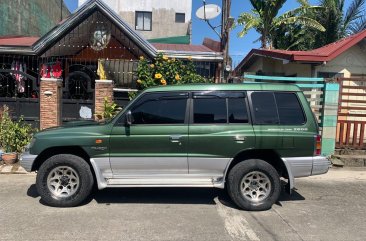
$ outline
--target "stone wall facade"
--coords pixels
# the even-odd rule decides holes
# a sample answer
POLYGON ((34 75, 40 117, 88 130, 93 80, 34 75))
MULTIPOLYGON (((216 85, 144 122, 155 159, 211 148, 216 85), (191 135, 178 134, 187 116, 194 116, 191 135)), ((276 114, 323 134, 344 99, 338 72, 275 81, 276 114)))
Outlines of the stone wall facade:
POLYGON ((40 84, 40 129, 44 129, 61 125, 61 110, 62 84, 62 80, 56 79, 50 79, 42 78, 40 84))
POLYGON ((104 111, 104 101, 106 97, 109 103, 113 101, 113 81, 111 80, 96 80, 95 83, 95 115, 102 115, 104 111))

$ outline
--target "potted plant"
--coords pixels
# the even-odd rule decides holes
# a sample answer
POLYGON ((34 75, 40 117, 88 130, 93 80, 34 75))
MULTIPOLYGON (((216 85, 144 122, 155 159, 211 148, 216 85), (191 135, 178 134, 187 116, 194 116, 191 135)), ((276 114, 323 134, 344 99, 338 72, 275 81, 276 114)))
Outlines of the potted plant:
POLYGON ((2 115, 0 123, 0 145, 3 151, 2 155, 2 159, 5 164, 12 164, 16 162, 18 153, 21 153, 26 145, 30 142, 31 137, 34 130, 29 124, 24 123, 22 116, 18 121, 12 121, 9 115, 9 110, 7 106, 4 106, 2 115))

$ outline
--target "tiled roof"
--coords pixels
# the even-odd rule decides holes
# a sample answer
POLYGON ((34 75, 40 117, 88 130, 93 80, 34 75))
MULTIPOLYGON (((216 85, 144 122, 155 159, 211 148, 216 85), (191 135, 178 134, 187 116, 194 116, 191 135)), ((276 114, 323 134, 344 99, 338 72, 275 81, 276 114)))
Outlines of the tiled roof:
POLYGON ((199 45, 181 44, 168 44, 156 43, 152 43, 152 44, 157 50, 164 51, 175 51, 194 52, 214 52, 213 50, 203 45, 199 45))
POLYGON ((35 37, 17 36, 1 36, 0 39, 0 46, 32 46, 39 38, 40 37, 35 37))
POLYGON ((237 69, 242 67, 248 63, 251 62, 251 58, 256 55, 261 56, 276 58, 292 61, 315 62, 319 62, 330 61, 350 48, 358 43, 366 37, 366 30, 342 39, 333 43, 329 44, 317 49, 305 51, 298 51, 276 50, 252 49, 246 57, 242 61, 238 66, 237 69))

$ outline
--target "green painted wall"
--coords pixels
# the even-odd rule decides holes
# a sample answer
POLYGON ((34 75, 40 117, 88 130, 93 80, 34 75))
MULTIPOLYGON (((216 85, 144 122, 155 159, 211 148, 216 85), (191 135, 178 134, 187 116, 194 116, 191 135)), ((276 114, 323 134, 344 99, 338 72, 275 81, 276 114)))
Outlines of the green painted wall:
POLYGON ((61 19, 61 12, 63 19, 71 14, 62 0, 0 0, 0 36, 12 35, 35 36, 41 36, 45 34, 57 24, 61 19))
POLYGON ((322 155, 327 156, 334 154, 335 149, 337 122, 338 111, 339 89, 339 83, 325 83, 324 94, 323 118, 322 123, 322 155))

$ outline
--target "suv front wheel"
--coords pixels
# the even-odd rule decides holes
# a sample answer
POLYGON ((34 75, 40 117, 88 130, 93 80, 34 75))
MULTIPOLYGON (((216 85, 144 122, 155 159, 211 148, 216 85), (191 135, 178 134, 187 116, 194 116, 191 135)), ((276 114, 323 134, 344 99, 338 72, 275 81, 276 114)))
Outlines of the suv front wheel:
POLYGON ((274 167, 265 161, 257 159, 249 159, 235 165, 230 171, 228 177, 228 192, 232 200, 242 209, 250 211, 260 211, 270 209, 277 200, 281 192, 280 179, 278 173, 274 167))
POLYGON ((36 184, 37 190, 41 197, 42 201, 51 206, 62 207, 72 207, 80 204, 90 195, 94 181, 90 167, 83 158, 74 155, 66 154, 60 154, 51 157, 43 163, 37 173, 36 184))

